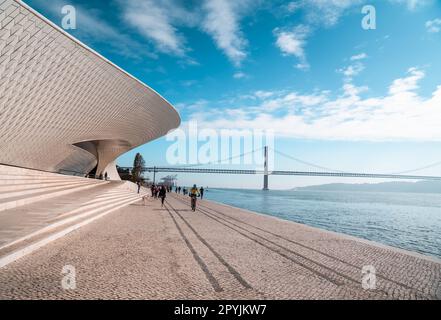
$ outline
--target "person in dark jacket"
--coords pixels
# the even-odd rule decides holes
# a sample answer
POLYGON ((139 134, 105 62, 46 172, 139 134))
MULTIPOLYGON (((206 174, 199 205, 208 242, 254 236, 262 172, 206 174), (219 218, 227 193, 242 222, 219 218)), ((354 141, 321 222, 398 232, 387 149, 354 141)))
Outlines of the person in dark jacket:
POLYGON ((161 207, 165 206, 164 205, 164 201, 166 197, 167 190, 166 190, 165 186, 162 186, 159 191, 159 197, 161 200, 161 207))

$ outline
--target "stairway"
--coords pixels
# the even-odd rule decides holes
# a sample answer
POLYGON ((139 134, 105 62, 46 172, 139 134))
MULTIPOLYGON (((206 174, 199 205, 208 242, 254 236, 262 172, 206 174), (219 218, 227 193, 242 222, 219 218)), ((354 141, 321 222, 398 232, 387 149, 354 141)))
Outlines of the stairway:
POLYGON ((137 194, 137 186, 131 182, 123 181, 103 181, 92 179, 48 173, 44 173, 30 170, 0 166, 0 268, 60 237, 111 212, 137 201, 145 194, 146 189, 142 190, 141 194, 137 194))
POLYGON ((5 210, 16 208, 25 205, 78 191, 92 188, 109 182, 93 179, 88 179, 81 177, 64 175, 14 167, 0 165, 0 213, 5 210))

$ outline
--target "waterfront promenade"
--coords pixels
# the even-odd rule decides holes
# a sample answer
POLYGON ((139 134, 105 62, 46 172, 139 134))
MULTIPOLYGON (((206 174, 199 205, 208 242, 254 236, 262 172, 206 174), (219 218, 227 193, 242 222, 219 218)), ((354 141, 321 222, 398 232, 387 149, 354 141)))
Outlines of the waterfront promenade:
POLYGON ((190 211, 188 198, 169 193, 165 209, 161 208, 158 200, 148 200, 146 206, 140 201, 113 212, 87 225, 0 269, 0 299, 441 299, 441 261, 358 239, 203 200, 198 202, 198 212, 190 211), (61 288, 62 270, 65 265, 75 266, 76 275, 76 288, 68 290, 61 288), (362 286, 362 268, 369 265, 376 268, 376 289, 365 290, 362 286))

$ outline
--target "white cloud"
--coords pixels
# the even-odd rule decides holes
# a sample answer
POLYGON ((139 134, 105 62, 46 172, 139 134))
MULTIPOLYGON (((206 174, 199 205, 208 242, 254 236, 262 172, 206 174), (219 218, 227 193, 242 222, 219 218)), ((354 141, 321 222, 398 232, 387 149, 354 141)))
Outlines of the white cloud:
POLYGON ((361 54, 354 55, 350 57, 350 61, 352 61, 352 64, 346 67, 337 70, 337 72, 342 73, 345 77, 344 81, 347 82, 351 82, 353 78, 362 72, 365 68, 364 64, 361 61, 367 58, 367 54, 365 53, 359 53, 361 54))
POLYGON ((173 25, 173 18, 180 18, 179 12, 183 9, 180 9, 175 13, 164 6, 153 0, 136 1, 134 0, 128 0, 121 3, 123 10, 123 16, 125 20, 129 25, 137 30, 144 37, 154 42, 159 51, 174 54, 179 56, 183 56, 186 50, 183 37, 179 35, 177 30, 173 25))
POLYGON ((300 58, 304 58, 304 47, 305 43, 304 39, 304 35, 300 35, 295 32, 277 32, 277 39, 276 43, 280 50, 285 54, 289 55, 293 55, 300 58))
POLYGON ((241 7, 240 2, 232 0, 205 0, 204 5, 206 16, 203 22, 203 29, 212 36, 216 44, 237 67, 247 55, 245 51, 246 41, 243 37, 239 24, 241 7))
POLYGON ((364 70, 364 66, 362 64, 358 63, 356 64, 354 64, 347 67, 339 70, 346 78, 351 79, 355 76, 359 74, 360 72, 364 70))
POLYGON ((285 55, 290 55, 294 56, 298 58, 300 62, 296 67, 303 68, 308 68, 309 66, 306 60, 305 49, 307 36, 310 34, 310 29, 304 25, 300 25, 296 27, 291 31, 277 29, 273 30, 276 37, 276 45, 281 51, 285 55))
MULTIPOLYGON (((179 27, 200 28, 211 36, 219 49, 223 52, 234 65, 239 66, 247 56, 246 48, 247 42, 240 28, 240 21, 254 2, 247 0, 242 1, 228 0, 203 0, 201 5, 195 1, 191 6, 183 0, 164 0, 160 1, 152 0, 118 0, 121 6, 123 16, 126 22, 140 34, 154 43, 159 51, 189 58, 185 55, 192 50, 187 47, 187 42, 183 34, 179 32, 179 27)), ((193 62, 190 58, 189 63, 193 62)))
POLYGON ((441 141, 441 127, 438 122, 441 117, 441 85, 439 85, 430 97, 423 97, 417 94, 418 83, 424 76, 424 72, 416 68, 411 68, 405 76, 392 82, 386 95, 375 97, 364 97, 368 88, 345 83, 341 90, 341 94, 331 98, 329 92, 316 92, 309 94, 300 94, 296 92, 278 92, 273 95, 262 95, 260 99, 255 101, 255 105, 229 108, 237 112, 210 113, 213 108, 194 114, 193 119, 210 128, 225 129, 243 128, 254 129, 272 129, 280 136, 298 138, 332 140, 401 141, 441 141))
POLYGON ((390 2, 395 3, 402 4, 406 5, 407 8, 412 11, 418 8, 428 4, 432 2, 432 0, 389 0, 390 2))
MULTIPOLYGON (((75 5, 77 20, 77 29, 71 31, 71 33, 85 41, 90 41, 94 43, 105 43, 110 50, 122 56, 138 59, 147 56, 151 58, 156 58, 156 55, 151 52, 148 47, 134 40, 129 36, 125 34, 112 25, 105 21, 101 16, 99 11, 77 5, 75 5)), ((59 17, 62 7, 66 5, 65 1, 57 0, 52 0, 48 5, 48 2, 44 0, 36 0, 34 5, 45 6, 54 16, 59 17)))
POLYGON ((259 91, 255 91, 253 95, 254 96, 260 99, 263 99, 268 98, 274 95, 275 93, 276 92, 269 91, 257 90, 259 91))
POLYGON ((322 25, 329 27, 337 24, 340 18, 344 13, 347 10, 354 6, 359 5, 367 0, 302 0, 302 7, 304 8, 307 20, 314 25, 322 25))
MULTIPOLYGON (((366 0, 298 0, 290 2, 283 7, 287 14, 299 13, 303 13, 303 25, 307 27, 311 33, 322 27, 328 28, 334 26, 340 21, 341 17, 351 10, 355 13, 360 14, 361 6, 369 2, 366 0)), ((299 38, 291 32, 284 31, 279 33, 277 46, 286 54, 292 54, 304 60, 295 67, 301 69, 306 69, 310 67, 306 60, 306 56, 304 48, 306 45, 306 37, 299 38)), ((387 0, 390 2, 406 5, 409 10, 413 10, 424 5, 431 3, 434 0, 387 0)), ((361 54, 358 56, 354 56, 352 61, 364 59, 368 56, 361 54)), ((348 70, 349 73, 354 70, 348 70)), ((433 30, 437 30, 436 26, 433 30)))
POLYGON ((291 31, 286 28, 276 28, 274 32, 277 38, 276 43, 277 47, 281 50, 283 54, 296 56, 300 61, 295 67, 302 70, 305 70, 310 68, 306 58, 305 48, 307 43, 307 38, 312 34, 313 30, 323 26, 330 27, 336 24, 345 11, 353 7, 362 3, 367 0, 301 0, 288 3, 285 7, 287 12, 292 13, 302 11, 305 17, 305 23, 298 26, 291 31))
POLYGON ((415 68, 410 68, 408 71, 408 75, 406 78, 402 78, 394 80, 392 84, 389 88, 389 93, 392 95, 397 95, 401 93, 406 93, 411 92, 419 88, 418 86, 418 82, 425 76, 424 72, 415 68))
POLYGON ((352 56, 350 59, 352 61, 363 60, 367 58, 368 57, 366 53, 360 53, 360 54, 352 56))
POLYGON ((179 103, 175 104, 175 106, 180 112, 185 111, 196 112, 207 107, 208 101, 203 99, 201 99, 193 103, 188 104, 184 103, 179 103))
POLYGON ((152 53, 148 47, 132 39, 130 36, 126 35, 105 22, 105 21, 98 18, 94 15, 90 15, 87 10, 77 7, 78 25, 81 26, 77 29, 80 35, 91 39, 96 43, 104 43, 109 46, 112 50, 120 55, 132 58, 140 58, 144 56, 147 56, 151 58, 156 58, 156 55, 152 53))
POLYGON ((360 87, 358 87, 350 83, 345 83, 342 88, 343 90, 344 96, 351 97, 357 97, 362 93, 368 90, 368 87, 364 86, 360 87))
POLYGON ((306 62, 302 62, 295 65, 295 69, 296 68, 300 70, 308 70, 310 67, 309 63, 308 63, 305 61, 306 62))
POLYGON ((198 81, 196 80, 183 80, 185 81, 181 81, 181 85, 185 87, 191 87, 198 84, 198 81))
POLYGON ((433 20, 427 21, 425 25, 426 25, 427 31, 431 33, 437 33, 441 31, 441 19, 435 19, 433 20))
POLYGON ((297 11, 302 8, 303 5, 301 1, 291 1, 293 2, 289 2, 286 6, 286 10, 291 13, 293 13, 297 11))
MULTIPOLYGON (((296 13, 302 10, 305 16, 307 23, 318 28, 320 26, 331 27, 337 24, 341 18, 347 11, 352 9, 359 14, 362 5, 370 3, 369 1, 365 0, 299 0, 288 3, 285 7, 288 13, 296 13)), ((410 10, 414 10, 425 5, 431 4, 435 0, 388 0, 389 2, 404 5, 410 10)))
POLYGON ((234 79, 239 79, 246 78, 247 76, 245 73, 241 72, 236 72, 233 76, 234 79))

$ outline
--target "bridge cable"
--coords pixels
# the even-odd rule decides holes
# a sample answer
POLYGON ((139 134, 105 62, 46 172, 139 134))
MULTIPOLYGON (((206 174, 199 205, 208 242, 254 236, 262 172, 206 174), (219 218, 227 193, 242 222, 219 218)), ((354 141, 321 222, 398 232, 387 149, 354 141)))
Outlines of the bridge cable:
POLYGON ((223 162, 228 162, 235 159, 244 157, 245 156, 250 154, 254 154, 255 152, 263 150, 262 146, 261 148, 256 149, 252 149, 254 150, 235 156, 232 156, 228 158, 220 160, 220 161, 205 163, 201 163, 185 165, 179 165, 175 167, 182 168, 190 168, 205 165, 219 165, 226 164, 223 162))
POLYGON ((392 173, 390 174, 397 175, 398 175, 410 173, 420 171, 422 170, 432 168, 441 165, 441 161, 439 161, 432 164, 422 167, 411 170, 402 171, 400 172, 392 173))
MULTIPOLYGON (((300 163, 317 168, 328 171, 331 171, 341 173, 349 173, 346 171, 338 170, 325 167, 296 158, 280 151, 271 148, 274 152, 279 154, 285 157, 300 163)), ((414 172, 420 171, 422 170, 432 168, 441 165, 441 161, 439 161, 428 165, 410 170, 400 171, 402 172, 386 173, 389 175, 401 175, 414 172)))
POLYGON ((330 168, 318 165, 315 164, 310 162, 304 161, 300 159, 294 157, 280 151, 271 148, 274 152, 285 157, 300 163, 316 168, 327 171, 335 172, 340 173, 348 173, 348 172, 340 170, 330 168))

